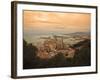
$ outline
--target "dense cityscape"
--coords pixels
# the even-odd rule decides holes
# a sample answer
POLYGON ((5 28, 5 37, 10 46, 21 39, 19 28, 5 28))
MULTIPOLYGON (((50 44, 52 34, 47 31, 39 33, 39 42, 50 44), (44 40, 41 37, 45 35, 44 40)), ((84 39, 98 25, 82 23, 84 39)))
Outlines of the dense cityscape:
POLYGON ((31 69, 32 68, 43 68, 56 67, 73 66, 90 65, 90 33, 82 32, 77 32, 75 33, 66 34, 58 35, 54 35, 42 36, 41 38, 41 36, 36 39, 39 39, 35 42, 37 43, 27 43, 25 40, 24 46, 25 50, 24 48, 24 54, 27 54, 25 55, 24 56, 24 68, 28 68, 30 67, 29 65, 31 65, 31 69), (30 48, 27 52, 26 46, 27 47, 29 45, 30 45, 30 48), (33 59, 28 63, 29 59, 30 61, 29 56, 30 58, 29 54, 31 54, 31 59, 33 59), (82 63, 81 60, 77 61, 78 59, 82 58, 82 63), (84 60, 83 57, 85 57, 87 61, 84 60), (31 52, 29 51, 31 49, 32 49, 31 52), (25 64, 27 64, 26 67, 25 66, 25 64), (60 59, 63 58, 64 60, 60 59), (80 51, 84 50, 83 51, 83 52, 80 51), (78 57, 76 56, 79 55, 78 57), (32 51, 33 49, 33 53, 32 51), (84 52, 85 50, 85 54, 84 52), (32 64, 31 62, 32 61, 32 64))
POLYGON ((37 56, 43 59, 50 58, 54 57, 56 54, 62 54, 67 58, 73 58, 75 54, 75 50, 79 49, 82 47, 80 46, 78 47, 74 49, 75 48, 72 48, 74 44, 78 44, 76 43, 83 41, 87 39, 91 39, 90 38, 89 34, 84 33, 80 32, 75 33, 61 35, 54 35, 46 37, 41 37, 39 38, 40 42, 37 42, 39 43, 35 46, 38 48, 38 52, 37 56))
POLYGON ((28 10, 24 10, 23 13, 23 34, 23 69, 27 69, 42 68, 67 67, 86 66, 90 66, 91 64, 91 32, 90 34, 91 28, 91 14, 89 13, 71 12, 64 12, 46 11, 38 11, 28 10))

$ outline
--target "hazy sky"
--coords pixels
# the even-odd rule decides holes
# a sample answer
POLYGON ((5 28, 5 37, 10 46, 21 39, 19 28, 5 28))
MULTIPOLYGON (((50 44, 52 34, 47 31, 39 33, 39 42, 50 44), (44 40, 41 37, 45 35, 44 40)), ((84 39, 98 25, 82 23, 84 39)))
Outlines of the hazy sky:
POLYGON ((81 30, 84 29, 82 30, 87 30, 90 26, 90 19, 91 21, 90 16, 90 14, 75 13, 65 13, 51 12, 44 12, 40 11, 42 12, 38 11, 24 11, 24 27, 26 28, 30 28, 30 27, 35 29, 38 28, 36 29, 40 28, 38 29, 42 28, 40 29, 46 29, 46 30, 50 28, 50 29, 52 28, 56 29, 55 28, 65 29, 69 28, 81 30))
POLYGON ((48 34, 54 33, 52 34, 58 34, 77 32, 89 32, 91 24, 91 16, 88 12, 87 14, 85 13, 69 13, 65 12, 67 13, 61 12, 51 12, 35 11, 24 11, 24 17, 23 15, 24 25, 24 36, 25 38, 29 38, 33 35, 48 34))

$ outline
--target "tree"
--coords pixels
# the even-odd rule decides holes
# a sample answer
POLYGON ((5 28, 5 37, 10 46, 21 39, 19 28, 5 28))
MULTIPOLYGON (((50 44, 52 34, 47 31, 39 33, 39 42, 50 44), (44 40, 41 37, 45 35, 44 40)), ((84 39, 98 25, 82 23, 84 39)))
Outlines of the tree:
POLYGON ((23 44, 23 67, 24 69, 29 68, 34 68, 36 63, 36 59, 35 59, 37 51, 38 50, 34 45, 30 44, 28 44, 24 39, 23 44))
POLYGON ((91 54, 90 50, 91 52, 90 47, 90 40, 86 40, 82 42, 81 42, 78 44, 76 45, 80 45, 80 43, 82 48, 78 51, 74 57, 73 61, 73 65, 76 66, 89 66, 91 63, 91 56, 90 52, 91 54))

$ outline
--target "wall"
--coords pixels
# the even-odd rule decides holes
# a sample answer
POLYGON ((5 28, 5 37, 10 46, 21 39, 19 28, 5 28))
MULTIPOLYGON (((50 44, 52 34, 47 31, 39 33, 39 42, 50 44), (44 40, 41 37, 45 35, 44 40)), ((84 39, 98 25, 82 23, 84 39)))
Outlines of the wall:
MULTIPOLYGON (((11 0, 0 0, 0 80, 15 80, 10 78, 11 62, 11 13, 10 9, 11 11, 10 5, 11 7, 11 0)), ((26 79, 20 79, 23 80, 56 80, 54 79, 61 80, 100 80, 100 70, 99 68, 99 73, 97 74, 80 75, 68 76, 53 77, 47 78, 48 77, 42 78, 26 79)), ((31 1, 35 1, 39 2, 37 1, 45 2, 60 3, 72 4, 89 5, 98 5, 98 9, 99 9, 98 13, 100 13, 100 0, 29 0, 31 1)), ((98 61, 98 67, 100 67, 100 58, 98 61)), ((98 27, 98 34, 100 34, 100 30, 99 32, 100 29, 98 27)), ((100 21, 100 16, 98 16, 98 20, 100 21)), ((100 36, 98 40, 98 41, 100 41, 100 36)), ((98 57, 100 57, 100 54, 98 54, 98 57)), ((99 42, 98 43, 99 47, 100 42, 99 42)), ((99 23, 98 26, 100 25, 99 23)))

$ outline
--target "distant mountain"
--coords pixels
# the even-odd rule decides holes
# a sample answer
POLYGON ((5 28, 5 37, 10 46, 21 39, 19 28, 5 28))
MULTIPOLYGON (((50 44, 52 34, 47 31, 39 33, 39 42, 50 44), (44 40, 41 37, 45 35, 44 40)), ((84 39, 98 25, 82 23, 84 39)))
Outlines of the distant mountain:
POLYGON ((65 35, 90 35, 90 32, 76 32, 72 33, 64 34, 65 35))
POLYGON ((90 32, 74 32, 76 33, 71 33, 74 34, 90 34, 90 32))

